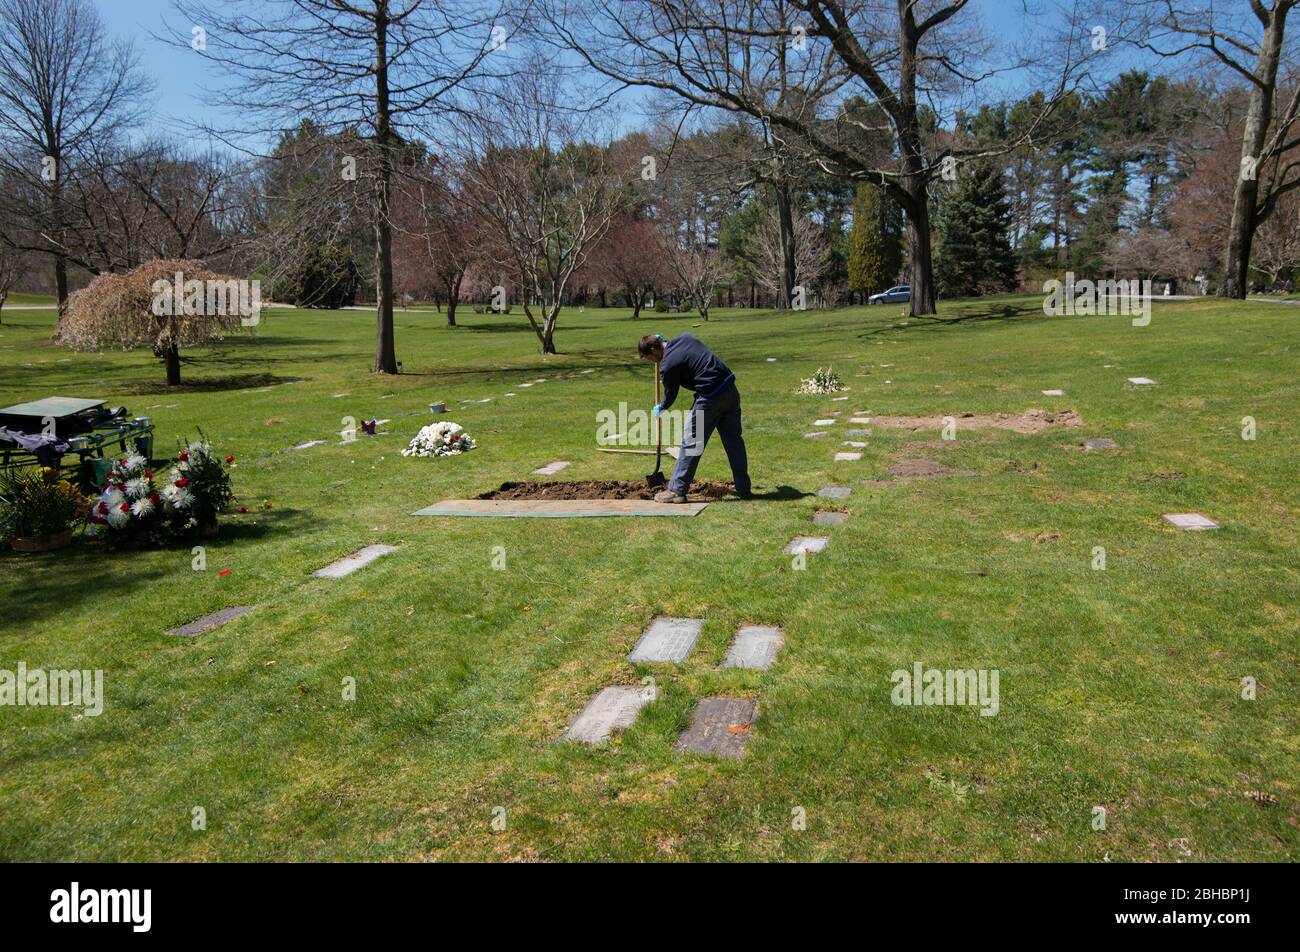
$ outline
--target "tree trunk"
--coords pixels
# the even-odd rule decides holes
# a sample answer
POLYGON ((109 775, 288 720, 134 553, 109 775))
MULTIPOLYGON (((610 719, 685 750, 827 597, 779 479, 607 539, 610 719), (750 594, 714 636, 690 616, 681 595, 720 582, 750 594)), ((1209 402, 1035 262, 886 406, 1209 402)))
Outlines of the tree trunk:
POLYGON ((1259 186, 1258 167, 1262 165, 1261 152, 1268 134, 1286 18, 1289 8, 1279 3, 1274 5, 1265 28, 1250 94, 1241 150, 1241 165, 1235 186, 1233 210, 1228 234, 1223 278, 1218 295, 1225 298, 1245 299, 1248 288, 1250 255, 1257 219, 1259 186))
POLYGON ((900 2, 900 44, 898 105, 893 113, 900 153, 900 179, 897 187, 902 192, 901 201, 907 216, 911 296, 909 313, 913 316, 936 314, 931 245, 931 231, 928 207, 928 176, 925 170, 916 97, 917 50, 921 34, 915 22, 915 14, 911 5, 900 2))
POLYGON ((164 358, 166 370, 166 386, 179 386, 181 382, 179 351, 177 343, 170 343, 164 351, 164 358))
POLYGON ((913 316, 936 314, 936 299, 933 276, 931 229, 925 185, 921 184, 918 195, 908 196, 911 209, 907 212, 909 261, 911 296, 909 313, 913 316))
POLYGON ((787 309, 792 306, 796 281, 795 244, 790 192, 788 186, 782 182, 775 189, 782 260, 782 299, 778 305, 780 309, 787 309))
POLYGON ((548 309, 545 317, 541 342, 543 354, 556 354, 557 352, 554 342, 554 333, 561 305, 557 303, 548 309))
POLYGON ((461 283, 464 277, 458 277, 454 282, 449 285, 448 293, 447 314, 447 327, 457 327, 455 317, 456 311, 459 301, 461 283))
POLYGON ((393 310, 394 300, 391 221, 390 214, 392 164, 387 45, 387 0, 378 5, 375 23, 376 68, 376 138, 379 151, 375 229, 376 251, 377 338, 374 372, 384 374, 396 374, 398 370, 395 352, 393 310))
POLYGON ((632 319, 639 319, 640 313, 644 304, 645 293, 641 291, 635 291, 629 288, 628 293, 628 297, 633 309, 632 319))

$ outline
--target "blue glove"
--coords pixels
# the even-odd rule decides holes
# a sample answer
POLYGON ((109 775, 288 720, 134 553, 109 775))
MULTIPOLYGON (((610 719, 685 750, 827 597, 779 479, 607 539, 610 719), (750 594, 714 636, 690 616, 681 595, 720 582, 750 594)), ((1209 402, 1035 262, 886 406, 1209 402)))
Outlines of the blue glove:
POLYGON ((656 404, 653 408, 652 413, 653 417, 658 418, 663 411, 662 405, 656 404))

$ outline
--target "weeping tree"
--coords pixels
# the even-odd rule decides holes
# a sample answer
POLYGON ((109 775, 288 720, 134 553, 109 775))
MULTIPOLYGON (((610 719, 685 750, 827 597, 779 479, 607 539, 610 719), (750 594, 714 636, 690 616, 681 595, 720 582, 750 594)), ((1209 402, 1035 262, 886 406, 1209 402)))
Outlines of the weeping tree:
POLYGON ((180 348, 203 346, 237 332, 255 320, 256 301, 239 297, 239 288, 247 284, 207 270, 201 262, 185 260, 153 260, 125 274, 101 274, 84 288, 72 294, 56 328, 56 343, 81 351, 150 349, 164 362, 168 387, 181 384, 180 348))

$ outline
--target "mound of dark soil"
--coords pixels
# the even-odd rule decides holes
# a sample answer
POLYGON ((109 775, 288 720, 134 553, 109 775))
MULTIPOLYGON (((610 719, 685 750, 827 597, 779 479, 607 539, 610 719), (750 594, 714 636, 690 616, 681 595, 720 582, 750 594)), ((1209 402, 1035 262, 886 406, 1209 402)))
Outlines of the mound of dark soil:
MULTIPOLYGON (((554 500, 616 499, 651 500, 660 489, 648 488, 643 480, 633 481, 524 481, 506 482, 497 489, 480 495, 480 499, 524 500, 529 499, 554 500)), ((719 499, 734 491, 731 483, 715 482, 694 483, 687 495, 688 500, 706 501, 719 499)))

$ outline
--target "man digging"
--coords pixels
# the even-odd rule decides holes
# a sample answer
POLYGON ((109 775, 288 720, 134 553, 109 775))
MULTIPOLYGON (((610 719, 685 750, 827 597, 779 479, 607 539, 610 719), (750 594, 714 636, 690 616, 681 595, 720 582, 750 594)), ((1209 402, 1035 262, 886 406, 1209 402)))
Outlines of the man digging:
POLYGON ((741 402, 734 375, 722 361, 698 339, 689 333, 682 333, 669 341, 659 335, 647 335, 639 341, 639 357, 657 363, 664 389, 662 403, 654 406, 653 415, 658 417, 673 404, 682 386, 696 394, 691 410, 687 415, 681 450, 666 490, 655 495, 655 502, 684 504, 704 449, 715 429, 719 432, 732 472, 736 493, 742 499, 752 498, 746 450, 742 435, 741 402))

